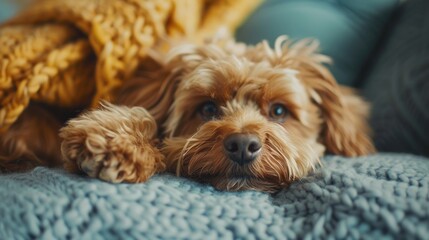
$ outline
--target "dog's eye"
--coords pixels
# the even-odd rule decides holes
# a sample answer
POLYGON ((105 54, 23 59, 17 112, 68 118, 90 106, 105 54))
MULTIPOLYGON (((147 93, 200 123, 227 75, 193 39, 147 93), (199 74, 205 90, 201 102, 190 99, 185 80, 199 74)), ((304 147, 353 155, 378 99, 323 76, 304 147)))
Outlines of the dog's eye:
POLYGON ((284 105, 276 103, 277 104, 273 104, 270 108, 269 115, 272 120, 279 121, 284 121, 288 114, 288 110, 287 109, 284 105))
POLYGON ((218 107, 214 102, 210 101, 209 101, 202 104, 199 111, 203 119, 207 121, 215 119, 219 116, 219 111, 218 107))

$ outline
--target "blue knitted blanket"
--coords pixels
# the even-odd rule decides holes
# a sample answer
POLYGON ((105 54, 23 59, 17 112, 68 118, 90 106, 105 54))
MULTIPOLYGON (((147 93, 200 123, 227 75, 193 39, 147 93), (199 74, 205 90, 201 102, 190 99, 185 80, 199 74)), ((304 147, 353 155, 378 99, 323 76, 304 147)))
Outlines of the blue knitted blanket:
POLYGON ((323 158, 324 166, 308 177, 294 183, 291 187, 273 195, 253 191, 239 192, 219 192, 208 186, 185 179, 166 174, 157 175, 145 184, 110 184, 94 179, 68 174, 60 170, 39 168, 27 173, 0 175, 0 239, 104 239, 109 238, 124 239, 304 239, 325 238, 380 239, 384 238, 411 239, 429 239, 429 159, 408 155, 380 154, 374 156, 348 159, 334 156, 323 158))

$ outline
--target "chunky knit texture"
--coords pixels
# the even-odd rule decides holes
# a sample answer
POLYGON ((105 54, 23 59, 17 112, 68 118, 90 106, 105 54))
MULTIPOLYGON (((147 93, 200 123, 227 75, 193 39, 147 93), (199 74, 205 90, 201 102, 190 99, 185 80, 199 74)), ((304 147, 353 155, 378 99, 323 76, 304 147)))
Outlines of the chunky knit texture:
POLYGON ((232 33, 242 20, 262 1, 260 0, 92 0, 37 0, 24 11, 0 27, 0 132, 6 130, 19 116, 32 99, 62 107, 81 107, 90 104, 96 105, 100 99, 112 100, 115 92, 133 73, 147 53, 148 49, 154 46, 160 38, 180 36, 185 36, 190 41, 200 41, 204 38, 210 36, 222 26, 232 33))
POLYGON ((31 172, 11 175, 0 175, 0 239, 104 239, 114 237, 118 239, 304 239, 334 238, 339 239, 429 239, 429 159, 410 155, 379 154, 374 156, 349 159, 338 157, 327 157, 323 160, 324 166, 308 177, 294 183, 290 187, 274 195, 251 191, 243 192, 219 192, 209 186, 196 183, 190 180, 166 174, 159 175, 142 184, 110 184, 94 179, 67 174, 60 170, 37 168, 31 172))

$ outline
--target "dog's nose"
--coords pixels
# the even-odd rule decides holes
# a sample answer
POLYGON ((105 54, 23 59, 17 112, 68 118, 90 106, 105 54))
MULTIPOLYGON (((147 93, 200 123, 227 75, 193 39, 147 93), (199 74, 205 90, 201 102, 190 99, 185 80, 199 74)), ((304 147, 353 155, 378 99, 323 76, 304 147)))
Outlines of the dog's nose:
POLYGON ((239 133, 230 135, 224 139, 224 148, 227 155, 229 159, 241 165, 249 164, 251 162, 256 159, 256 157, 260 154, 262 146, 259 137, 255 135, 251 134, 237 134, 239 133))

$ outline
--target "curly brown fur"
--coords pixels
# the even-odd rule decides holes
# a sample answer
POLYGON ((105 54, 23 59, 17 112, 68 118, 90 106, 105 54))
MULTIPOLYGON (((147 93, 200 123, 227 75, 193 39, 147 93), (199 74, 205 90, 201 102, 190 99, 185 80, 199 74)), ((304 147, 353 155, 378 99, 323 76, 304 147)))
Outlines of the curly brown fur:
POLYGON ((29 170, 37 166, 56 166, 61 165, 60 140, 58 136, 58 132, 61 127, 61 123, 53 114, 37 104, 31 104, 6 133, 0 133, 0 172, 12 172, 29 170))
POLYGON ((367 120, 369 106, 349 88, 339 86, 324 64, 329 62, 329 58, 316 52, 319 44, 315 41, 303 40, 293 44, 281 36, 273 48, 262 42, 254 46, 249 46, 229 40, 216 40, 200 45, 182 45, 175 47, 166 55, 153 50, 152 55, 139 70, 138 77, 126 82, 114 105, 108 104, 72 120, 61 130, 62 150, 67 169, 84 172, 90 176, 113 182, 142 182, 157 172, 168 171, 203 182, 207 182, 221 190, 237 190, 252 189, 271 192, 288 185, 292 182, 305 176, 320 164, 319 158, 326 152, 348 156, 369 154, 374 152, 367 120))

